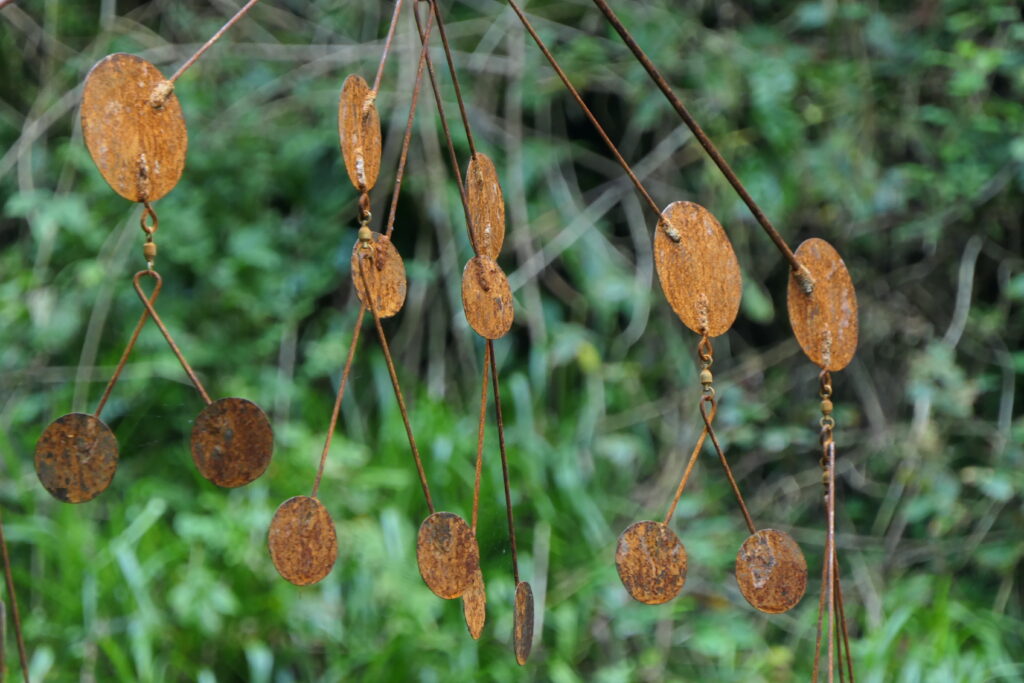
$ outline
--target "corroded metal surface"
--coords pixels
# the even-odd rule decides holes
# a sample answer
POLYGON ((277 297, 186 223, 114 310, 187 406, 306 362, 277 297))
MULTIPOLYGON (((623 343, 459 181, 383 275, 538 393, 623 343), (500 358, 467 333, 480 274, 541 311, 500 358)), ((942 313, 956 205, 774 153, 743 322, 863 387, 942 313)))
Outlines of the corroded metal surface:
POLYGON ((474 576, 479 569, 479 552, 476 540, 468 524, 460 516, 447 512, 436 512, 425 519, 419 530, 417 541, 417 560, 421 576, 431 591, 442 598, 451 599, 461 597, 470 586, 474 576))
POLYGON ((784 532, 772 529, 762 529, 747 538, 739 550, 736 561, 736 577, 741 593, 752 606, 763 612, 774 614, 786 612, 798 604, 805 592, 807 583, 807 565, 803 553, 793 538, 784 532))
POLYGON ((742 293, 742 280, 739 265, 731 244, 720 224, 711 213, 699 205, 691 202, 679 201, 671 204, 663 211, 655 231, 654 248, 655 265, 663 292, 673 310, 686 326, 695 332, 713 337, 723 334, 732 326, 738 312, 742 293))
MULTIPOLYGON (((407 292, 407 280, 403 259, 390 239, 374 231, 372 242, 373 251, 372 260, 366 263, 366 279, 374 295, 373 303, 378 317, 382 319, 394 316, 400 311, 404 304, 407 292)), ((360 302, 369 306, 359 264, 360 252, 363 246, 358 240, 352 249, 351 264, 353 284, 360 302)))
POLYGON ((520 582, 516 587, 514 607, 513 645, 518 665, 525 665, 529 657, 532 647, 535 620, 534 609, 534 599, 531 586, 526 582, 520 582))
POLYGON ((118 462, 118 447, 116 439, 110 429, 99 419, 91 415, 80 413, 72 413, 60 417, 48 426, 37 441, 34 458, 36 473, 43 486, 57 499, 69 503, 81 503, 93 499, 108 487, 116 471, 118 462))
POLYGON ((273 450, 273 432, 266 414, 255 404, 243 398, 222 398, 206 406, 197 418, 191 436, 191 453, 196 466, 205 478, 220 486, 230 488, 242 486, 258 478, 266 469, 270 462, 273 450))
POLYGON ((379 174, 381 159, 381 131, 379 117, 374 101, 374 96, 365 80, 357 75, 350 75, 344 83, 339 100, 339 133, 341 149, 349 177, 354 186, 361 191, 366 192, 374 187, 379 174))
POLYGON ((858 307, 854 285, 844 262, 835 249, 826 240, 812 238, 803 242, 796 251, 797 258, 808 269, 815 283, 812 294, 806 294, 793 274, 790 275, 787 298, 789 317, 794 334, 803 351, 816 365, 830 371, 838 371, 847 366, 855 354, 858 341, 858 307))
POLYGON ((156 201, 174 188, 183 172, 187 146, 187 132, 179 101, 172 92, 159 108, 150 103, 150 97, 158 85, 164 83, 164 78, 154 65, 137 56, 117 53, 100 60, 89 73, 84 84, 81 109, 82 131, 88 150, 104 178, 117 193, 132 201, 156 201))
POLYGON ((504 336, 510 329, 514 319, 514 311, 511 291, 505 274, 493 259, 485 255, 478 255, 469 261, 464 269, 462 281, 462 297, 465 314, 469 325, 482 337, 493 340, 504 336))
POLYGON ((333 521, 325 507, 318 499, 305 496, 297 496, 284 501, 276 511, 268 532, 268 546, 274 566, 283 578, 296 585, 302 586, 316 583, 328 575, 335 564, 338 550, 337 537, 333 521))
POLYGON ((463 611, 468 630, 474 640, 479 639, 483 631, 486 619, 486 592, 482 572, 478 568, 471 580, 470 585, 462 595, 463 611))
POLYGON ((616 554, 616 566, 623 585, 634 599, 647 604, 661 604, 674 598, 681 590, 685 582, 687 570, 687 556, 684 546, 673 531, 665 524, 653 521, 641 521, 630 526, 619 536, 616 554))
POLYGON ((466 173, 466 186, 468 207, 471 218, 470 228, 477 251, 496 260, 501 250, 505 233, 505 210, 502 191, 494 164, 485 154, 478 153, 471 158, 466 173))

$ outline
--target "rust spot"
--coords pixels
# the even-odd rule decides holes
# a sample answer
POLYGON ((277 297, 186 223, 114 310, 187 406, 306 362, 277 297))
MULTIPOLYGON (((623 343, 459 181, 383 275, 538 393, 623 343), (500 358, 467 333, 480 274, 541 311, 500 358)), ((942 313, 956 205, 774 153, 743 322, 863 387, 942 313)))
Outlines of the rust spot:
POLYGON ((196 466, 205 478, 222 487, 231 488, 242 486, 258 478, 266 469, 270 462, 273 450, 273 431, 265 413, 255 404, 243 398, 222 398, 208 405, 197 418, 191 436, 191 453, 196 466))
POLYGON ((494 164, 485 154, 477 153, 471 158, 466 173, 466 184, 468 208, 470 215, 473 240, 479 252, 496 260, 501 250, 505 234, 505 210, 502 191, 494 164))
POLYGON ((344 82, 339 101, 339 133, 341 149, 349 177, 354 186, 364 193, 372 189, 378 178, 381 160, 381 130, 379 116, 369 86, 363 78, 357 75, 350 75, 344 82))
POLYGON ((774 614, 784 613, 797 605, 805 593, 807 582, 807 565, 801 549, 792 537, 784 532, 772 529, 761 529, 746 539, 739 550, 736 561, 736 577, 741 593, 752 606, 763 612, 774 614))
POLYGON ((514 319, 514 310, 511 292, 506 276, 496 262, 488 255, 478 255, 469 261, 464 269, 462 281, 462 300, 467 321, 474 330, 484 338, 493 340, 504 336, 510 329, 514 319))
MULTIPOLYGON (((407 291, 407 279, 403 260, 391 240, 377 232, 372 232, 373 268, 368 262, 365 269, 366 278, 374 296, 373 302, 379 317, 383 319, 396 315, 404 305, 407 291)), ((368 305, 366 290, 360 270, 359 261, 362 243, 356 241, 351 258, 351 268, 353 283, 360 302, 368 305)))
POLYGON ((276 511, 268 532, 268 547, 275 567, 281 576, 293 584, 301 586, 313 584, 321 580, 331 572, 337 558, 338 546, 334 524, 327 510, 319 500, 306 496, 297 496, 284 501, 276 511))
POLYGON ((619 536, 616 554, 616 566, 621 580, 628 593, 635 599, 646 604, 662 604, 674 598, 680 591, 685 583, 687 568, 687 556, 684 546, 673 531, 665 524, 653 521, 641 521, 630 526, 619 536))
POLYGON ((108 488, 116 471, 118 462, 118 447, 116 439, 111 431, 99 418, 83 413, 71 413, 58 418, 45 429, 37 442, 34 457, 34 462, 37 475, 44 488, 57 499, 69 503, 81 503, 91 500, 108 488))
POLYGON ((517 586, 515 594, 514 611, 513 643, 516 659, 519 665, 525 665, 531 653, 533 640, 535 619, 534 610, 534 599, 531 586, 526 582, 520 582, 517 586))
POLYGON ((435 512, 425 519, 418 532, 417 545, 417 560, 421 576, 431 591, 442 598, 449 599, 460 598, 470 587, 475 574, 479 569, 479 552, 476 540, 468 524, 460 516, 447 512, 435 512))
POLYGON ((482 634, 486 619, 486 592, 482 572, 478 568, 471 580, 470 585, 462 595, 463 611, 468 630, 474 640, 478 640, 482 634))

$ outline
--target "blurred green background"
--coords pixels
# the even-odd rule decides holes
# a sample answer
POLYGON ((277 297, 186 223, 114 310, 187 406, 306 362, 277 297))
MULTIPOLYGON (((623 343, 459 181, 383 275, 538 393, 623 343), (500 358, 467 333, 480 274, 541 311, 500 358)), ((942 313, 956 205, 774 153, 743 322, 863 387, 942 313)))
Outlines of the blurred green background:
MULTIPOLYGON (((487 0, 443 2, 478 146, 497 163, 507 202, 508 232, 500 262, 514 288, 518 321, 497 345, 523 577, 532 582, 538 606, 533 658, 521 669, 510 652, 512 585, 495 433, 488 431, 479 543, 489 598, 487 627, 479 643, 466 633, 459 602, 438 600, 422 583, 415 564, 415 531, 426 513, 378 343, 367 325, 320 494, 337 523, 341 554, 330 577, 302 590, 278 578, 265 547, 266 526, 280 501, 309 492, 357 307, 348 270, 357 205, 337 148, 336 105, 341 83, 349 72, 373 79, 392 3, 264 0, 176 84, 191 137, 186 170, 178 188, 158 203, 162 317, 214 396, 245 396, 265 408, 276 430, 275 460, 261 480, 239 490, 220 490, 197 475, 188 452, 188 432, 202 405, 154 326, 148 325, 104 415, 121 443, 121 467, 108 492, 85 506, 62 505, 41 489, 31 464, 35 440, 47 423, 70 410, 92 410, 140 311, 129 277, 142 266, 137 208, 110 191, 87 155, 77 114, 82 80, 94 62, 115 50, 140 54, 169 75, 242 4, 237 0, 172 2, 20 0, 0 11, 0 491, 34 681, 639 680, 784 681, 810 678, 823 539, 817 444, 817 372, 795 344, 785 312, 787 266, 588 0, 532 1, 525 7, 660 204, 688 198, 710 208, 729 232, 744 273, 744 301, 733 331, 716 341, 719 430, 756 521, 794 534, 812 567, 807 598, 788 615, 765 616, 749 608, 734 585, 733 564, 746 530, 714 456, 705 452, 672 524, 689 551, 689 580, 677 600, 654 608, 630 600, 613 569, 614 540, 630 522, 663 516, 700 425, 694 336, 672 315, 653 274, 650 215, 504 3, 487 0)), ((1019 409, 1024 297, 1024 15, 1018 3, 997 0, 615 2, 615 6, 792 245, 816 235, 839 248, 859 290, 861 337, 855 362, 835 377, 839 452, 839 547, 858 678, 863 681, 994 681, 1024 679, 1023 572, 1024 420, 1019 409)), ((410 295, 402 313, 386 322, 438 507, 469 516, 482 343, 464 323, 460 275, 471 253, 429 89, 424 91, 394 238, 408 269, 410 295)), ((387 147, 374 205, 375 226, 386 213, 418 53, 407 8, 378 101, 387 147)), ((11 629, 7 630, 9 677, 19 675, 11 629)), ((461 165, 469 159, 464 136, 453 118, 461 165)), ((456 113, 448 76, 442 76, 450 116, 456 113)))

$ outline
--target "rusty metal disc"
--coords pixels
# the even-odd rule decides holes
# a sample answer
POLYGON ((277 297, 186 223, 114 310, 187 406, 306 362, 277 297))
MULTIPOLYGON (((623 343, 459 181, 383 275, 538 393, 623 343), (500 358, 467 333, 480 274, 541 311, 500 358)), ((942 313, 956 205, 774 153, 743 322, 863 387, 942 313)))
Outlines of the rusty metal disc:
POLYGON ((276 511, 268 531, 268 546, 274 566, 282 577, 295 585, 303 586, 317 583, 329 574, 336 561, 338 549, 337 538, 334 523, 325 507, 318 499, 306 496, 295 496, 283 502, 276 511))
MULTIPOLYGON (((365 261, 364 267, 367 282, 374 295, 373 302, 378 316, 383 319, 396 315, 404 305, 407 291, 407 280, 403 259, 390 239, 374 231, 372 242, 373 249, 372 258, 365 261)), ((357 241, 353 249, 351 264, 353 282, 359 301, 365 305, 369 304, 360 267, 359 260, 363 244, 357 241)))
POLYGON ((646 604, 662 604, 676 597, 685 583, 687 570, 687 557, 685 548, 675 533, 665 524, 653 521, 641 521, 630 526, 619 536, 616 553, 616 566, 621 580, 628 593, 635 599, 646 604))
POLYGON ((486 619, 486 591, 482 573, 478 567, 469 586, 462 595, 463 611, 466 624, 472 638, 477 641, 482 634, 486 619))
POLYGON ((37 475, 44 488, 57 499, 69 503, 81 503, 93 499, 108 487, 116 471, 118 463, 118 445, 115 437, 107 425, 95 416, 82 413, 71 413, 58 418, 45 429, 37 442, 34 457, 34 462, 37 475))
POLYGON ((232 488, 245 485, 259 477, 269 465, 273 450, 273 431, 266 415, 256 404, 241 398, 222 398, 205 407, 197 418, 191 436, 191 451, 194 462, 202 476, 221 487, 232 488))
POLYGON ((803 242, 795 252, 796 259, 809 271, 814 282, 813 293, 807 294, 791 271, 789 280, 787 302, 791 325, 797 340, 804 352, 816 365, 830 371, 839 371, 847 366, 855 354, 858 341, 858 306, 853 282, 843 260, 829 243, 819 238, 812 238, 803 242))
POLYGON ((807 582, 807 564, 801 549, 788 533, 772 529, 762 529, 749 536, 742 545, 736 558, 736 577, 741 593, 752 606, 763 612, 774 614, 784 613, 797 605, 805 593, 807 582))
POLYGON ((655 265, 663 292, 671 307, 684 324, 696 333, 714 337, 725 333, 732 325, 738 312, 742 293, 742 278, 738 262, 731 244, 722 227, 712 214, 700 205, 685 201, 677 201, 667 206, 662 214, 655 232, 654 245, 655 265))
POLYGON ((468 524, 460 516, 447 512, 435 512, 425 519, 418 532, 417 545, 417 560, 421 576, 431 591, 442 598, 449 599, 459 598, 469 589, 475 574, 479 569, 479 552, 476 540, 468 524))
POLYGON ((362 192, 369 191, 376 183, 380 169, 381 157, 381 130, 379 116, 374 102, 375 96, 364 79, 357 75, 350 75, 344 82, 339 101, 339 133, 342 152, 348 174, 353 185, 362 192))
POLYGON ((534 599, 531 586, 526 582, 520 582, 516 587, 514 607, 513 643, 516 659, 519 665, 525 665, 531 652, 534 632, 534 599))
POLYGON ((493 340, 504 336, 510 329, 514 319, 514 311, 511 291, 505 274, 493 259, 485 255, 478 255, 469 261, 464 270, 462 281, 462 297, 465 314, 469 325, 482 337, 493 340))
POLYGON ((479 252, 496 260, 501 250, 505 233, 505 210, 502 191, 494 164, 485 154, 477 153, 471 158, 466 173, 466 189, 474 243, 479 252))
POLYGON ((155 89, 165 86, 166 80, 153 64, 137 56, 117 52, 104 58, 92 68, 84 83, 81 108, 82 129, 86 145, 102 176, 118 194, 132 201, 156 201, 174 188, 183 172, 187 146, 187 130, 178 99, 173 92, 151 102, 155 89))

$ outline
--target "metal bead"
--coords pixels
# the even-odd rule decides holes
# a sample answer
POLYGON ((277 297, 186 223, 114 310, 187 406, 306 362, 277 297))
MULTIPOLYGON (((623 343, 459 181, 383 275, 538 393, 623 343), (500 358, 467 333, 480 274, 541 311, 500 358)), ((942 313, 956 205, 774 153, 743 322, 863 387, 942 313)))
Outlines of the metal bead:
POLYGON ((358 239, 362 242, 370 242, 372 239, 372 232, 369 227, 365 226, 359 227, 358 235, 358 239))
POLYGON ((828 399, 823 399, 821 402, 821 412, 826 415, 830 415, 833 410, 833 403, 828 399))
POLYGON ((148 262, 154 261, 157 254, 157 247, 156 243, 152 242, 145 242, 143 246, 144 259, 148 262))
POLYGON ((705 368, 701 371, 700 376, 700 383, 705 386, 709 385, 713 383, 713 376, 710 370, 705 368))

